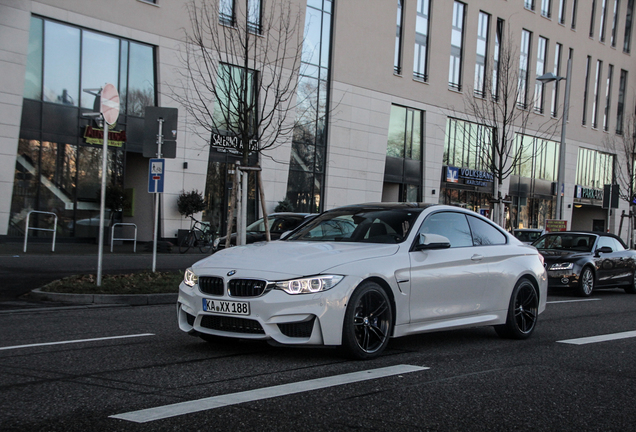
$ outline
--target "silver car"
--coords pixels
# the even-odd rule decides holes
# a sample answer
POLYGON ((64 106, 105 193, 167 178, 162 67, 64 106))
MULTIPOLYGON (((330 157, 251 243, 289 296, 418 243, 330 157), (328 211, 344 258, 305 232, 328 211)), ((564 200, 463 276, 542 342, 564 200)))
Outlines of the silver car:
POLYGON ((360 359, 375 358, 385 349, 391 338, 431 331, 479 326, 493 326, 501 337, 524 339, 533 334, 539 314, 546 308, 547 280, 542 257, 535 248, 525 245, 490 221, 474 212, 456 207, 411 203, 381 203, 346 206, 324 212, 282 240, 254 244, 223 250, 196 263, 186 271, 180 286, 177 309, 180 330, 210 341, 223 337, 265 340, 278 344, 339 346, 349 356, 360 359))

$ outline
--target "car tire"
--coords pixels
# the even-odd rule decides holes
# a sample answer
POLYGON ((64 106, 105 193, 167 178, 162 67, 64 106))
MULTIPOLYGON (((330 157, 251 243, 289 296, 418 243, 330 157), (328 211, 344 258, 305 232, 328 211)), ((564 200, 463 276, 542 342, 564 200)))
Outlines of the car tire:
POLYGON ((392 332, 393 322, 393 312, 390 300, 384 289, 374 282, 365 282, 354 291, 349 301, 345 314, 343 329, 342 348, 344 354, 351 358, 364 360, 374 358, 380 355, 388 344, 392 332))
POLYGON ((595 281, 595 277, 594 273, 590 267, 586 265, 581 272, 579 280, 578 294, 582 297, 588 297, 592 294, 594 287, 595 281))
POLYGON ((631 285, 625 287, 624 289, 626 293, 631 294, 636 294, 636 270, 635 270, 632 277, 632 281, 631 285))
POLYGON ((539 297, 536 289, 529 279, 523 278, 516 283, 510 299, 506 322, 505 324, 494 326, 495 330, 500 337, 512 339, 525 339, 529 338, 535 329, 539 313, 539 297))

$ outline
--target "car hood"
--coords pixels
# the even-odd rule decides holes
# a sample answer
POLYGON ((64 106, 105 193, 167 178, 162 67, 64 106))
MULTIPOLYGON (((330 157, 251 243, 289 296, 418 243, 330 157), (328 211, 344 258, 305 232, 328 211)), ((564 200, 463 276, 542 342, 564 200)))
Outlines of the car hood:
POLYGON ((545 260, 550 262, 560 260, 574 260, 578 259, 582 257, 590 256, 592 254, 589 252, 578 252, 558 250, 550 250, 540 249, 539 251, 543 256, 545 260))
POLYGON ((255 243, 222 250, 194 264, 193 267, 197 273, 202 273, 206 270, 234 270, 239 274, 272 278, 277 277, 291 277, 306 276, 324 273, 333 267, 351 262, 393 255, 399 250, 400 245, 392 244, 321 242, 276 241, 255 243))

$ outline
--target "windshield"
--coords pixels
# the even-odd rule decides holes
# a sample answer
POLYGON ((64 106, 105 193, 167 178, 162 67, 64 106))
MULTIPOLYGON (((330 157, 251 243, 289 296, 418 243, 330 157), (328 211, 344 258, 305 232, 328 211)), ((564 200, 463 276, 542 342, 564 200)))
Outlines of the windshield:
POLYGON ((550 234, 546 235, 533 244, 538 249, 547 249, 573 251, 584 252, 591 252, 597 236, 584 234, 560 233, 550 234))
POLYGON ((541 231, 527 231, 518 230, 514 231, 514 236, 521 241, 526 242, 533 242, 537 240, 541 235, 541 231))
MULTIPOLYGON (((268 217, 268 224, 271 233, 282 233, 294 229, 304 221, 305 217, 304 215, 289 215, 281 216, 273 215, 268 217)), ((265 231, 264 219, 262 218, 247 226, 246 231, 249 232, 255 232, 264 233, 265 231)))
POLYGON ((310 241, 332 241, 355 242, 384 243, 399 243, 405 240, 422 209, 404 208, 363 208, 357 207, 337 210, 324 213, 302 227, 296 232, 289 236, 286 240, 310 241))

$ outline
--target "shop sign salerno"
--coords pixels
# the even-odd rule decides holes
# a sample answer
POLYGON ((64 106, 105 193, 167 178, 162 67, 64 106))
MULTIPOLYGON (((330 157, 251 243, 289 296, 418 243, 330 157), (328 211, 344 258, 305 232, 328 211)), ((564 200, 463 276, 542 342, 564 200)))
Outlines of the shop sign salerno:
POLYGON ((446 169, 446 181, 449 183, 460 183, 468 185, 484 187, 488 186, 488 184, 494 182, 494 175, 490 172, 466 168, 462 168, 447 166, 446 169))
MULTIPOLYGON (((104 136, 104 129, 100 128, 95 128, 91 126, 86 126, 84 133, 84 138, 86 143, 96 145, 102 145, 104 136)), ((122 147, 126 140, 126 131, 113 131, 108 132, 108 142, 109 146, 118 147, 122 147)))
MULTIPOLYGON (((216 134, 212 134, 211 146, 214 148, 222 149, 226 150, 230 152, 236 152, 242 145, 242 141, 239 137, 233 136, 228 136, 215 133, 216 134)), ((249 140, 249 148, 250 152, 258 151, 258 140, 249 140)))

